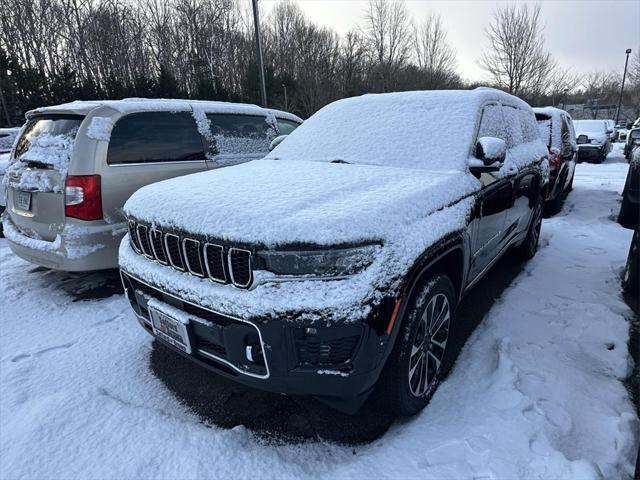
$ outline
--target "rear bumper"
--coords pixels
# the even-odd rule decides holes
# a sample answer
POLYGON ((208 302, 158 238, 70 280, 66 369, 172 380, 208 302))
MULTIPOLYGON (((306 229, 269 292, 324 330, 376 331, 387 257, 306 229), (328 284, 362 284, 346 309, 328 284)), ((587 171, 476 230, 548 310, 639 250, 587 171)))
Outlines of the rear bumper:
MULTIPOLYGON (((258 389, 278 393, 314 396, 346 412, 355 412, 370 393, 378 378, 386 357, 385 350, 388 345, 388 337, 372 328, 367 321, 319 327, 317 322, 301 322, 286 318, 261 318, 251 317, 240 319, 221 314, 186 301, 157 287, 150 285, 121 269, 121 274, 126 293, 140 324, 148 333, 153 334, 147 304, 153 298, 189 314, 188 330, 193 353, 188 354, 157 338, 162 343, 199 365, 237 382, 258 389), (253 347, 258 354, 251 362, 247 355, 247 347, 253 347)), ((292 312, 293 319, 297 312, 292 312)))
POLYGON ((31 237, 17 227, 12 221, 9 215, 3 215, 3 230, 12 251, 21 258, 32 263, 48 268, 66 271, 88 271, 118 268, 118 248, 120 240, 125 233, 113 234, 117 230, 109 226, 83 231, 74 231, 73 227, 67 228, 52 241, 43 240, 31 237))

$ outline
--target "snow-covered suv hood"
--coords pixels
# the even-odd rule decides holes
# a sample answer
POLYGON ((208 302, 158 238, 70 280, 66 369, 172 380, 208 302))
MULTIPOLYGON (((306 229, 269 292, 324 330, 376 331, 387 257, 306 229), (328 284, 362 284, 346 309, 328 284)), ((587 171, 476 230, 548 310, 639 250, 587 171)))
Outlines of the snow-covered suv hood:
POLYGON ((149 185, 136 192, 124 206, 127 215, 155 225, 174 228, 223 240, 271 246, 296 243, 323 245, 383 240, 399 226, 405 226, 478 190, 479 182, 469 173, 458 171, 430 171, 377 166, 274 160, 259 160, 237 166, 180 177, 149 185))

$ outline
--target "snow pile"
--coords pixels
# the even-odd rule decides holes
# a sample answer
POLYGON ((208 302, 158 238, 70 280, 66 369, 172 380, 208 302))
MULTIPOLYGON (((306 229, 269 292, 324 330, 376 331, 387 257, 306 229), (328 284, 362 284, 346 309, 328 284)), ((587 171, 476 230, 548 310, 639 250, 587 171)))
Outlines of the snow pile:
POLYGON ((107 117, 95 116, 92 118, 86 133, 89 138, 100 141, 109 141, 112 129, 114 125, 111 119, 107 117))
MULTIPOLYGON (((427 408, 413 419, 399 421, 383 436, 369 445, 342 446, 320 441, 296 445, 268 445, 241 425, 229 430, 205 424, 177 399, 149 369, 151 339, 137 323, 124 295, 101 300, 74 302, 64 289, 74 278, 57 272, 37 270, 11 254, 5 240, 0 240, 0 303, 2 307, 0 335, 0 478, 177 478, 186 479, 247 477, 289 479, 383 478, 464 479, 631 479, 639 424, 621 380, 627 373, 628 308, 619 297, 619 279, 632 233, 612 221, 628 167, 622 158, 610 156, 612 163, 577 165, 574 188, 560 214, 543 222, 541 250, 496 302, 462 352, 449 378, 442 384, 427 408)), ((95 281, 97 273, 76 278, 79 284, 95 281)), ((341 429, 340 416, 324 419, 341 429)))

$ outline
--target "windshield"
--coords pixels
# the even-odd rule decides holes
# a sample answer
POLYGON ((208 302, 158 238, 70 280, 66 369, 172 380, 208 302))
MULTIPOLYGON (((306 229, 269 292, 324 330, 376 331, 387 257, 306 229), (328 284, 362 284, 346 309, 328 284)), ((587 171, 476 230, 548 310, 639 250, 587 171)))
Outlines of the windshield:
POLYGON ((605 121, 599 120, 579 120, 574 122, 575 130, 578 135, 584 133, 599 133, 597 134, 605 133, 606 129, 606 125, 605 121))
POLYGON ((470 153, 479 110, 479 100, 472 96, 472 92, 458 91, 439 91, 435 92, 407 92, 378 95, 367 95, 337 101, 325 107, 311 117, 295 130, 265 158, 273 160, 308 161, 375 165, 441 171, 464 170, 470 153))
POLYGON ((73 147, 75 137, 83 117, 74 115, 49 115, 31 118, 25 126, 24 132, 17 145, 15 155, 18 161, 37 164, 41 166, 52 167, 62 172, 66 172, 73 147))

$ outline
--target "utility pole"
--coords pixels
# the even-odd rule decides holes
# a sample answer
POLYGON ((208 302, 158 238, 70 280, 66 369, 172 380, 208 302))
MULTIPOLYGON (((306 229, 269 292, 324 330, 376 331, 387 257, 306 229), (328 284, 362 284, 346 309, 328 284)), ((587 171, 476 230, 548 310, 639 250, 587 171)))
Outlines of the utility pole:
POLYGON ((623 94, 628 63, 629 56, 632 50, 631 49, 627 49, 625 53, 626 53, 626 57, 624 70, 621 87, 619 99, 616 112, 616 116, 615 121, 616 125, 618 124, 621 105, 623 94))
POLYGON ((254 21, 256 44, 256 49, 258 64, 260 80, 261 96, 262 106, 266 108, 267 104, 266 87, 265 80, 263 58, 259 23, 258 0, 252 0, 254 21))
POLYGON ((287 92, 287 88, 286 84, 283 83, 282 85, 284 89, 284 95, 285 107, 285 111, 288 111, 288 105, 287 92))

